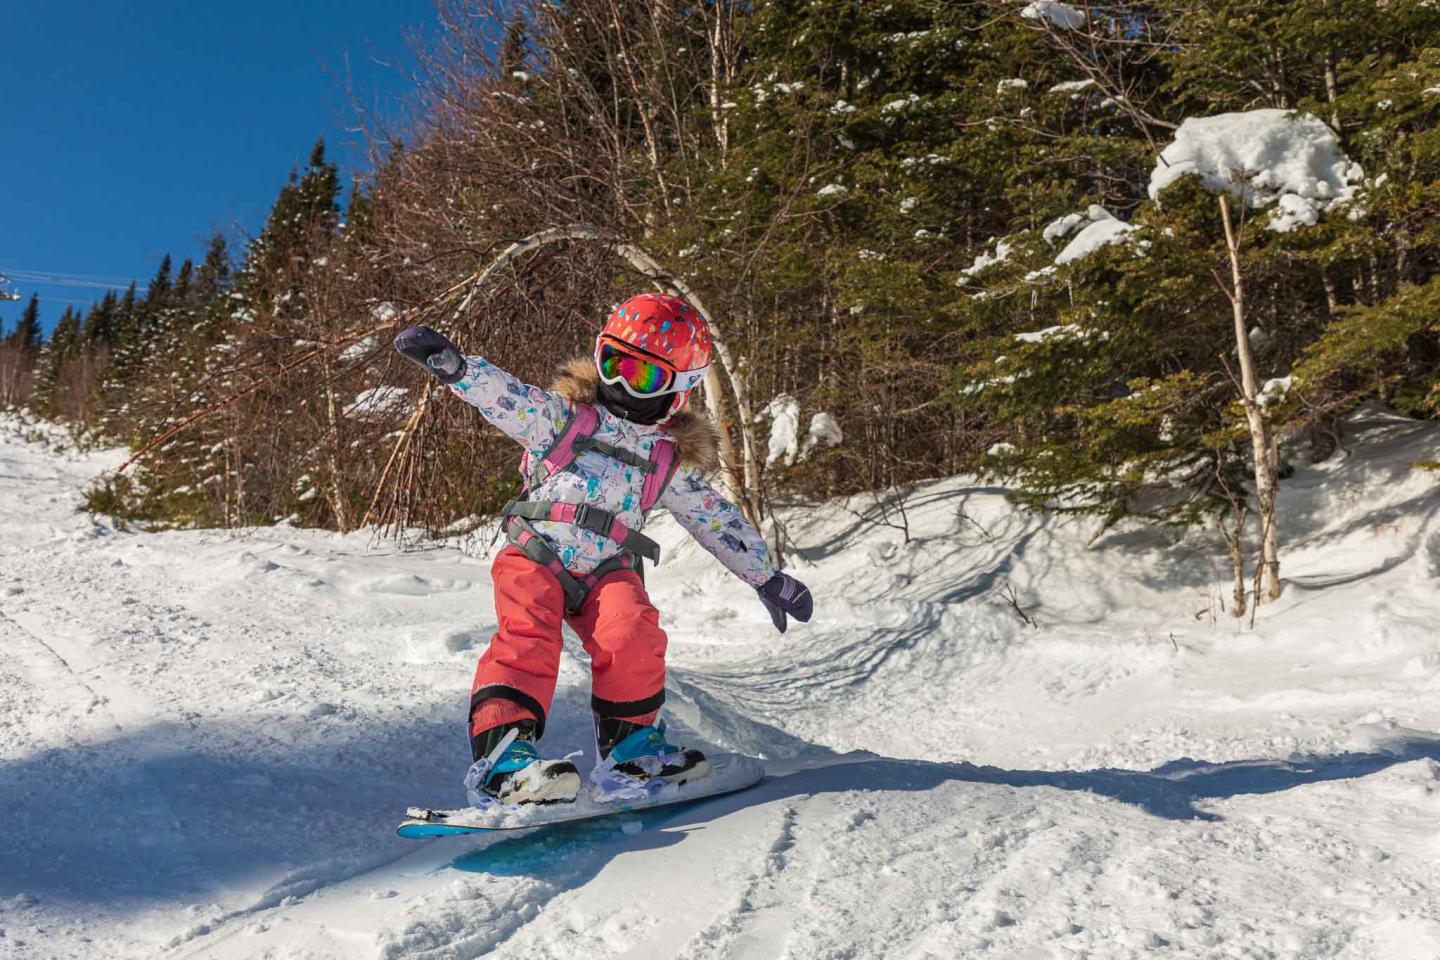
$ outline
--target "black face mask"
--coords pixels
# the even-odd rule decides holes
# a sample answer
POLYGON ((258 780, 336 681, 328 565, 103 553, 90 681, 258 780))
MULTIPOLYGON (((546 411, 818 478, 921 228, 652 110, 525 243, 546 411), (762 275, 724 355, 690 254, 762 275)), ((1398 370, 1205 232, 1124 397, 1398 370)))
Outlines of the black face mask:
POLYGON ((654 425, 665 419, 675 398, 673 394, 664 394, 650 398, 636 398, 630 394, 620 385, 601 382, 598 391, 598 397, 602 405, 613 414, 634 423, 646 425, 654 425))

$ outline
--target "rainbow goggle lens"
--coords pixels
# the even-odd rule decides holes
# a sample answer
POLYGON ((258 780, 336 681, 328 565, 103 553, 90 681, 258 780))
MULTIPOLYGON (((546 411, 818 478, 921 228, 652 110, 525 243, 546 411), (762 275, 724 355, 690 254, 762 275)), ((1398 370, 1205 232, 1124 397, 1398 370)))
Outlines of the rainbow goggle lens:
POLYGON ((600 378, 605 384, 619 385, 633 396, 643 399, 692 389, 704 379, 707 368, 687 371, 676 371, 662 361, 635 352, 634 348, 623 347, 602 338, 597 344, 596 361, 600 378))

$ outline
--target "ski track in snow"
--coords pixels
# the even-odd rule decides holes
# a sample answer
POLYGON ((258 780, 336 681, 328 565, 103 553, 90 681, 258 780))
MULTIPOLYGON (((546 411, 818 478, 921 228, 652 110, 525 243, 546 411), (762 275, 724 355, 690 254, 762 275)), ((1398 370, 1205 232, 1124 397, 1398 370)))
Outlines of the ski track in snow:
MULTIPOLYGON (((800 546, 792 567, 817 593, 817 620, 778 637, 755 599, 667 521, 658 526, 667 561, 649 577, 672 638, 669 719, 681 737, 707 747, 765 753, 771 776, 749 791, 696 804, 518 834, 418 843, 392 837, 405 805, 454 805, 468 756, 462 718, 474 662, 494 626, 483 540, 460 549, 295 529, 126 533, 76 512, 85 484, 117 455, 57 453, 0 417, 0 883, 0 958, 606 958, 1297 958, 1440 958, 1440 597, 1440 485, 1409 464, 1432 455, 1437 429, 1370 411, 1350 457, 1299 470, 1283 487, 1286 596, 1243 630, 1225 612, 1224 553, 1201 536, 1122 528, 1092 543, 1089 525, 1015 513, 999 490, 954 479, 923 486, 907 505, 912 537, 841 510, 796 511, 786 522, 800 546), (1039 626, 1020 622, 1006 591, 1039 626)), ((589 746, 585 656, 567 645, 547 751, 589 746)))

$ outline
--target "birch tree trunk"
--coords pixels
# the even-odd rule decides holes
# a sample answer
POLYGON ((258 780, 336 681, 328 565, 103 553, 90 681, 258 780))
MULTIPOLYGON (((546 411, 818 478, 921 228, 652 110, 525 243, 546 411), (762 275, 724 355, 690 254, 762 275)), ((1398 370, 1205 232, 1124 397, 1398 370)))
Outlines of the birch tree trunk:
POLYGON ((645 251, 633 243, 611 238, 596 227, 580 224, 540 231, 510 245, 488 266, 469 281, 470 290, 455 311, 457 317, 465 313, 479 291, 494 273, 521 255, 555 242, 585 240, 603 243, 632 267, 658 285, 689 302, 705 320, 710 329, 718 363, 713 363, 706 377, 704 394, 708 410, 718 429, 723 473, 722 482, 726 495, 744 509, 749 519, 758 525, 761 518, 755 491, 747 482, 755 447, 748 395, 736 363, 721 329, 702 301, 683 279, 666 270, 645 251), (740 412, 738 419, 730 415, 723 388, 727 382, 740 412), (730 432, 737 427, 742 440, 743 458, 737 455, 730 432))
POLYGON ((1261 523, 1261 560, 1257 578, 1257 606, 1263 598, 1273 600, 1280 596, 1276 499, 1278 479, 1278 455, 1270 425, 1258 398, 1258 382, 1253 354, 1246 325, 1243 277, 1241 269, 1239 237, 1233 223, 1227 193, 1218 196, 1231 268, 1231 289, 1228 293, 1231 304, 1241 376, 1242 403, 1251 435, 1259 519, 1261 523))

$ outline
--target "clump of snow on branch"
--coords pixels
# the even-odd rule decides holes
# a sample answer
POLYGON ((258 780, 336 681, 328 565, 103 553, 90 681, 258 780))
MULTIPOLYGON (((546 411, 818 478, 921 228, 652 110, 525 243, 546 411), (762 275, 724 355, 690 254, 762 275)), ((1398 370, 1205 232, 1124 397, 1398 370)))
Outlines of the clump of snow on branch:
POLYGON ((1047 93, 1066 93, 1075 94, 1088 88, 1095 85, 1096 81, 1092 78, 1086 78, 1084 79, 1060 82, 1048 88, 1047 93))
POLYGON ((816 413, 811 420, 801 452, 802 459, 820 445, 835 447, 843 441, 843 433, 837 421, 832 414, 822 411, 816 413))
POLYGON ((1329 126, 1311 114, 1296 114, 1280 109, 1260 109, 1185 120, 1176 132, 1174 141, 1164 149, 1149 181, 1149 196, 1156 200, 1163 189, 1189 173, 1199 175, 1207 189, 1229 192, 1256 208, 1274 205, 1267 227, 1283 233, 1318 221, 1324 211, 1353 200, 1363 179, 1363 168, 1345 155, 1329 126))
POLYGON ((1101 340, 1108 340, 1109 334, 1104 331, 1091 331, 1073 323, 1048 327, 1037 331, 1026 332, 1014 335, 1016 342, 1038 344, 1053 341, 1082 341, 1097 337, 1101 340))
POLYGON ((387 301, 378 304, 373 308, 372 315, 377 322, 386 323, 392 323, 398 318, 399 314, 397 310, 393 304, 387 301))
POLYGON ((1066 30, 1075 30, 1084 27, 1086 23, 1086 16, 1084 12, 1071 5, 1053 0, 1035 0, 1022 9, 1020 14, 1023 18, 1039 21, 1047 20, 1056 28, 1066 30))
POLYGON ((1268 379, 1256 396, 1256 404, 1262 407, 1281 402, 1286 398, 1293 382, 1293 376, 1268 379))
POLYGON ((1102 207, 1092 204, 1084 214, 1071 214, 1051 222, 1042 232, 1042 238, 1051 243, 1068 235, 1078 227, 1078 231, 1056 257, 1054 263, 1059 266, 1086 258, 1104 246, 1124 242, 1136 228, 1132 225, 1120 220, 1102 207))
POLYGON ((1003 94, 1009 91, 1018 91, 1028 89, 1028 83, 1024 78, 1001 79, 996 85, 997 93, 1003 94))
POLYGON ((790 394, 782 393, 774 398, 761 413, 761 419, 770 418, 771 426, 766 461, 767 467, 779 462, 789 466, 806 457, 819 445, 834 446, 843 441, 843 434, 837 420, 827 412, 816 412, 802 441, 800 433, 801 411, 799 401, 790 394))
POLYGON ((363 339, 345 348, 339 355, 339 359, 343 362, 350 362, 361 359, 373 351, 377 345, 377 339, 373 336, 363 338, 363 339))
POLYGON ((778 459, 788 466, 794 463, 799 451, 799 432, 800 404, 792 395, 782 393, 774 398, 762 413, 762 417, 768 417, 772 420, 766 462, 767 466, 773 465, 778 459))
POLYGON ((1008 240, 1002 239, 997 242, 994 254, 982 252, 975 257, 971 266, 961 271, 962 279, 972 277, 991 266, 1006 261, 1013 250, 1013 246, 1008 240))
POLYGON ((344 410, 344 415, 348 417, 361 418, 382 417, 390 415, 398 410, 409 390, 405 388, 390 386, 380 386, 361 391, 344 410))

